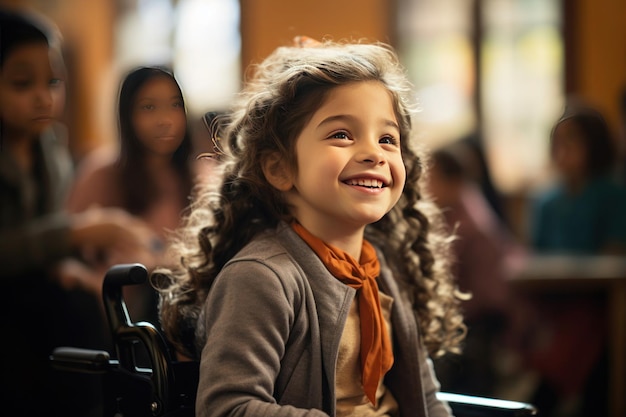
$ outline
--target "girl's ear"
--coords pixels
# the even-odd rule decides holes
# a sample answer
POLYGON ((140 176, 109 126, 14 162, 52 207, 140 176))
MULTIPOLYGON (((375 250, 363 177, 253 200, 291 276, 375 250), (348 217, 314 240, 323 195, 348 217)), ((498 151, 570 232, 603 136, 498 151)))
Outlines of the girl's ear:
POLYGON ((278 152, 274 152, 267 157, 262 163, 262 168, 264 175, 269 183, 275 188, 284 192, 289 191, 293 186, 291 170, 287 163, 278 152))

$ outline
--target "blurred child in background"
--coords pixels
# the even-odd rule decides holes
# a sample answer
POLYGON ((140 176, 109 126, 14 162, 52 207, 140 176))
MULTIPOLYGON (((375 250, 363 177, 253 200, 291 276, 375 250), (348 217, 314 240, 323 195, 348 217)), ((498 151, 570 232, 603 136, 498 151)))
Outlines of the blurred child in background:
POLYGON ((471 299, 462 302, 462 306, 468 331, 462 356, 449 355, 434 362, 444 390, 491 397, 498 396, 499 372, 497 368, 498 354, 503 354, 506 343, 506 331, 510 326, 513 298, 508 282, 523 260, 524 254, 522 248, 508 232, 505 226, 488 201, 466 165, 468 146, 463 142, 456 142, 450 145, 434 150, 431 156, 426 185, 436 204, 441 208, 448 226, 455 236, 452 246, 452 252, 454 256, 453 271, 461 290, 471 294, 471 299))
POLYGON ((107 341, 102 336, 102 319, 98 297, 102 282, 102 275, 91 270, 76 256, 81 248, 88 245, 110 253, 112 258, 122 262, 138 257, 147 250, 152 234, 140 221, 119 210, 90 210, 78 215, 70 215, 62 210, 62 205, 73 174, 72 165, 65 142, 54 127, 64 105, 65 92, 64 81, 65 74, 58 36, 38 17, 0 9, 0 264, 0 275, 7 295, 0 305, 0 313, 4 319, 3 334, 3 356, 1 401, 4 414, 26 416, 89 416, 98 412, 99 385, 88 376, 69 375, 51 370, 48 357, 54 348, 65 345, 88 348, 103 348, 107 341))
MULTIPOLYGON (((540 195, 533 207, 531 222, 532 249, 539 254, 553 254, 583 256, 592 255, 626 254, 626 191, 615 178, 617 158, 616 143, 603 116, 595 109, 581 102, 571 102, 552 130, 550 152, 557 179, 552 188, 540 195)), ((537 309, 541 322, 537 324, 535 344, 529 347, 528 356, 530 365, 540 372, 541 380, 534 401, 546 415, 607 415, 607 378, 606 312, 604 300, 590 295, 563 295, 536 302, 537 309)))
POLYGON ((551 139, 551 156, 557 177, 557 182, 553 187, 538 198, 533 208, 532 223, 532 247, 539 252, 591 254, 626 253, 626 199, 624 189, 616 180, 617 145, 602 115, 596 110, 588 106, 576 102, 568 107, 553 129, 551 139))
MULTIPOLYGON (((164 264, 163 251, 168 232, 178 228, 184 209, 188 205, 194 180, 192 168, 192 146, 187 124, 187 117, 183 96, 179 85, 171 72, 164 68, 156 67, 139 67, 128 73, 121 84, 118 106, 120 149, 117 155, 95 153, 82 163, 67 203, 67 208, 72 212, 81 212, 92 207, 116 207, 141 218, 151 227, 159 239, 154 242, 152 258, 144 260, 136 259, 150 268, 157 263, 164 264)), ((124 289, 131 317, 135 321, 145 320, 157 324, 156 294, 147 282, 144 286, 129 286, 124 289)), ((110 260, 93 253, 90 258, 94 264, 112 265, 110 260)))

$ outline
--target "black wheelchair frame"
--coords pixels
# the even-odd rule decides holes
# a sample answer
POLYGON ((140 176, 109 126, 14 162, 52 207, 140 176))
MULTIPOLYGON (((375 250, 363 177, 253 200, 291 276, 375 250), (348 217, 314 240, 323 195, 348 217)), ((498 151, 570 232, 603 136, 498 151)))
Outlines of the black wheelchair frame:
MULTIPOLYGON (((175 360, 163 335, 151 322, 131 322, 122 291, 124 286, 144 283, 149 275, 142 264, 125 264, 112 267, 106 274, 103 285, 103 301, 115 350, 114 355, 104 350, 81 349, 72 347, 57 347, 50 356, 53 367, 59 371, 101 374, 103 379, 103 417, 190 417, 195 415, 195 399, 198 380, 198 362, 175 360), (146 356, 148 368, 144 363, 146 356)), ((535 407, 527 403, 440 392, 437 396, 449 404, 456 417, 516 417, 537 416, 538 412, 535 407)))

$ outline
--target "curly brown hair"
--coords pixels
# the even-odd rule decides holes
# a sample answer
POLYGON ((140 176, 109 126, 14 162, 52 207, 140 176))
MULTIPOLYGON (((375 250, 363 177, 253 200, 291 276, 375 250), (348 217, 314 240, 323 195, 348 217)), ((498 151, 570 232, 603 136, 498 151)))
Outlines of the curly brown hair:
POLYGON ((459 308, 461 298, 451 273, 448 247, 451 238, 446 233, 438 211, 433 204, 421 196, 419 182, 423 169, 423 161, 410 146, 411 118, 416 108, 405 72, 392 48, 384 44, 340 43, 327 41, 313 47, 280 47, 259 65, 253 68, 253 73, 231 111, 219 120, 221 138, 216 141, 219 145, 222 173, 222 181, 219 187, 198 192, 189 215, 171 247, 181 261, 178 268, 154 272, 153 281, 161 293, 161 321, 167 336, 187 356, 198 357, 193 341, 193 331, 199 312, 213 281, 227 261, 260 232, 290 219, 289 209, 281 192, 268 183, 262 171, 262 161, 276 152, 296 169, 295 141, 302 129, 333 88, 350 83, 373 80, 382 83, 392 95, 396 115, 400 125, 402 156, 408 174, 400 201, 379 221, 366 227, 366 237, 382 251, 395 276, 404 279, 412 286, 414 294, 414 310, 430 354, 438 355, 448 351, 457 351, 466 331, 459 308))

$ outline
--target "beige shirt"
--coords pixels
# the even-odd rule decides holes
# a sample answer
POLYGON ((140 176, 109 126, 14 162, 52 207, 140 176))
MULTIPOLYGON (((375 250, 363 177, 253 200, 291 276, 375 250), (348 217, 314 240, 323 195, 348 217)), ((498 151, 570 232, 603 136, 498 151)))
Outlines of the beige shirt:
MULTIPOLYGON (((361 335, 358 297, 354 298, 340 342, 336 371, 336 379, 337 417, 349 416, 354 417, 393 416, 397 414, 397 402, 383 384, 382 378, 379 384, 376 395, 377 401, 377 406, 372 405, 363 391, 360 355, 360 345, 361 335)), ((384 293, 379 292, 379 296, 384 320, 385 320, 390 339, 393 340, 390 316, 393 299, 384 293)))

